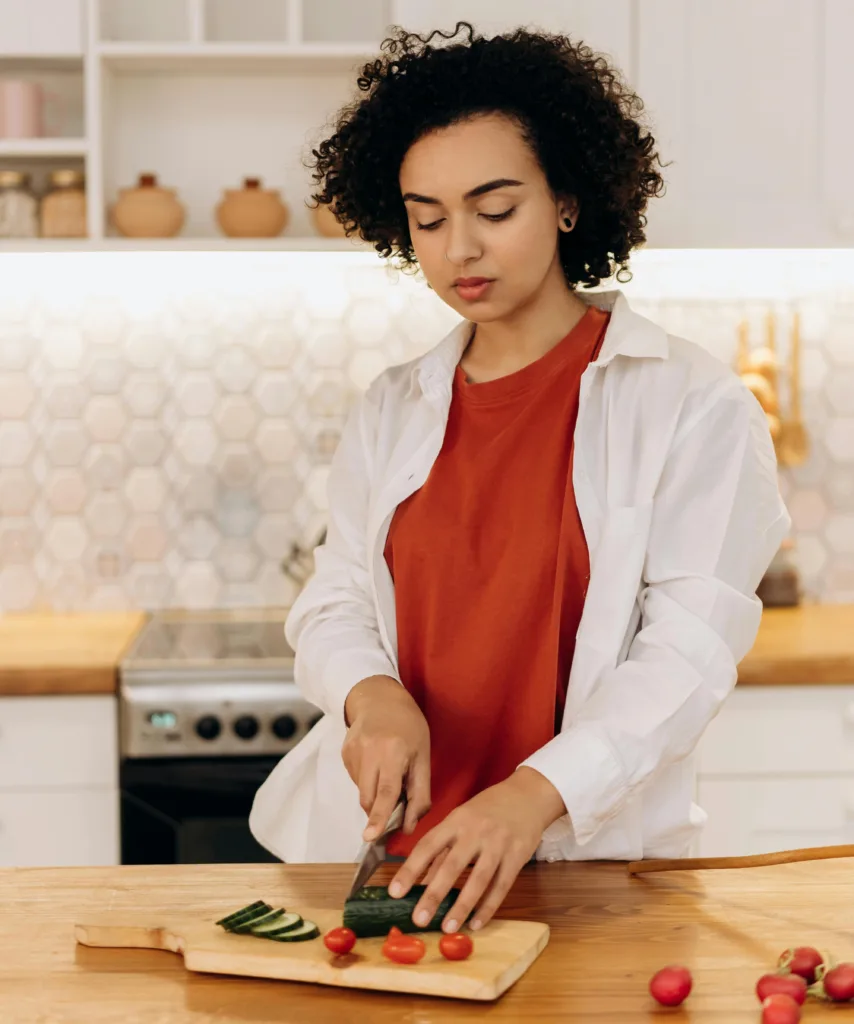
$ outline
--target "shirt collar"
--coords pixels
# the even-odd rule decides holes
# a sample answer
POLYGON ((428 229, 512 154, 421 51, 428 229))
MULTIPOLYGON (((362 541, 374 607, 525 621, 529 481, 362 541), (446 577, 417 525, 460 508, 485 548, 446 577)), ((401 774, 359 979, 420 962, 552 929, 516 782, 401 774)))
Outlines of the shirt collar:
MULTIPOLYGON (((635 358, 667 358, 669 353, 668 337, 664 329, 632 310, 623 292, 617 289, 596 292, 577 292, 578 297, 587 304, 609 312, 611 316, 598 358, 592 365, 603 368, 619 355, 635 358)), ((450 389, 454 371, 462 356, 471 333, 472 323, 463 319, 444 337, 440 343, 413 364, 408 394, 412 394, 417 386, 424 394, 450 389)))

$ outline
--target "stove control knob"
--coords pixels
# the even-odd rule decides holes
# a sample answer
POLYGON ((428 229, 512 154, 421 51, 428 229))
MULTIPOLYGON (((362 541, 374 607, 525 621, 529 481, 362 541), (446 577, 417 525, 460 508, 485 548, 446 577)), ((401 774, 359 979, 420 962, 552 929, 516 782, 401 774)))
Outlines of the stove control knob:
POLYGON ((282 740, 287 740, 293 737, 297 729, 297 723, 293 716, 289 714, 283 714, 272 721, 272 730, 276 737, 282 740))
POLYGON ((218 718, 210 714, 199 719, 196 723, 195 730, 199 737, 206 740, 213 740, 217 738, 221 731, 221 725, 218 718))
POLYGON ((244 715, 235 720, 233 727, 237 736, 245 740, 250 740, 258 733, 259 727, 258 721, 253 715, 244 715))

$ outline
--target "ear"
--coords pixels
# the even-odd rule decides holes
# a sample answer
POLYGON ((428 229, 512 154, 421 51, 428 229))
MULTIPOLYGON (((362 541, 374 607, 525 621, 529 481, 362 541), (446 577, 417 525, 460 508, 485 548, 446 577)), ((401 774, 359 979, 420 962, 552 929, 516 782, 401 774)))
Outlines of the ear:
POLYGON ((567 233, 574 229, 577 222, 579 211, 579 206, 577 198, 573 196, 567 196, 560 201, 558 207, 558 226, 560 231, 567 233))

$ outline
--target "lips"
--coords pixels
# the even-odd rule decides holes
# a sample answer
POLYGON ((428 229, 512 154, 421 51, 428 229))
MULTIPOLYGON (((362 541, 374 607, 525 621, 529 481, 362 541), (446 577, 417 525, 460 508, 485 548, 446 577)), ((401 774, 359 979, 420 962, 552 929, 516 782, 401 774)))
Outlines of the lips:
POLYGON ((492 279, 488 279, 484 277, 473 277, 471 278, 458 278, 454 283, 455 286, 460 287, 475 287, 483 284, 490 283, 492 279))

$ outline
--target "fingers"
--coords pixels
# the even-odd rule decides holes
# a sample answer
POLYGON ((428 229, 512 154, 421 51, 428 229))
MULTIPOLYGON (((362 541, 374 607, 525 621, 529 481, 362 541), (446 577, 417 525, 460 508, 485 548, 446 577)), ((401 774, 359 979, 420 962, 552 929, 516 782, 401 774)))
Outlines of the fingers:
POLYGON ((423 877, 436 858, 447 850, 452 839, 453 833, 444 822, 428 832, 416 845, 405 862, 398 870, 389 887, 389 893, 394 898, 403 897, 419 878, 423 877))
POLYGON ((430 789, 430 761, 428 752, 426 757, 422 755, 415 758, 409 770, 406 783, 407 801, 406 812, 403 830, 405 834, 410 835, 415 829, 418 822, 430 809, 431 804, 430 789))
POLYGON ((384 830, 393 811, 401 795, 403 779, 403 771, 392 767, 382 767, 379 773, 373 802, 370 806, 368 822, 364 831, 364 841, 369 841, 375 838, 384 830))
MULTIPOLYGON (((508 856, 502 862, 485 897, 478 906, 471 924, 471 929, 476 930, 484 926, 494 915, 500 907, 521 870, 525 862, 508 856)), ((456 920, 465 920, 458 916, 456 920)))
POLYGON ((444 862, 450 850, 446 848, 437 855, 430 865, 421 881, 425 885, 429 885, 444 862))
MULTIPOLYGON (((443 930, 447 933, 454 932, 466 922, 486 891, 493 892, 489 888, 496 876, 502 877, 502 861, 499 854, 485 850, 481 854, 461 891, 459 896, 446 915, 443 924, 443 930)), ((506 889, 498 901, 498 906, 506 893, 506 889)), ((478 919, 483 916, 479 912, 478 919)))
MULTIPOLYGON (((473 852, 468 844, 453 846, 415 907, 412 919, 417 926, 424 927, 433 919, 440 905, 472 859, 473 852)), ((447 914, 445 927, 445 931, 455 931, 461 922, 447 914)), ((480 884, 480 893, 491 878, 491 873, 480 884)))

